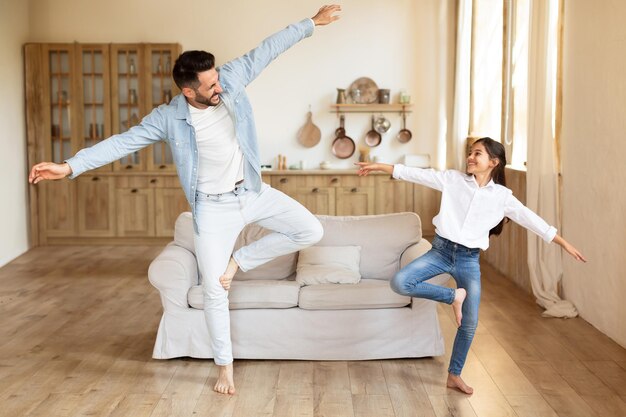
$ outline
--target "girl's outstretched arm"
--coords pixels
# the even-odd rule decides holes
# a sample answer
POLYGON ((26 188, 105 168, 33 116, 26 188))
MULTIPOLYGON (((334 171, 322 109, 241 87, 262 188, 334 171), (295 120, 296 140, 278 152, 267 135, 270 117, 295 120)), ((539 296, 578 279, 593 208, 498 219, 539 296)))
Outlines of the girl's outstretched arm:
POLYGON ((584 262, 588 262, 587 261, 579 251, 568 242, 559 235, 558 234, 554 236, 553 242, 559 245, 577 260, 584 262))
POLYGON ((363 162, 358 162, 354 164, 359 166, 357 173, 360 176, 367 176, 371 172, 379 171, 387 173, 391 175, 394 169, 394 166, 390 164, 377 163, 363 162))

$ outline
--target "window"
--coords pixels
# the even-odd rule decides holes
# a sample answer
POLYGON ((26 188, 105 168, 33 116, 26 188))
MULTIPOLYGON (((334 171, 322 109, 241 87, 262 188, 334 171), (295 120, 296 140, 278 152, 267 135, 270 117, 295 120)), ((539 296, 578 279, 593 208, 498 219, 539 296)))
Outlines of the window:
MULTIPOLYGON (((527 157, 528 119, 528 80, 531 7, 531 0, 465 0, 471 2, 472 18, 470 72, 469 137, 488 136, 503 143, 507 151, 510 165, 514 167, 524 167, 527 157)), ((549 0, 551 9, 549 41, 550 59, 556 63, 559 46, 557 40, 558 23, 560 0, 549 0)), ((553 138, 555 134, 556 108, 552 108, 553 138)), ((547 76, 557 79, 556 65, 550 65, 555 71, 547 76)), ((558 84, 554 82, 554 95, 558 84)))

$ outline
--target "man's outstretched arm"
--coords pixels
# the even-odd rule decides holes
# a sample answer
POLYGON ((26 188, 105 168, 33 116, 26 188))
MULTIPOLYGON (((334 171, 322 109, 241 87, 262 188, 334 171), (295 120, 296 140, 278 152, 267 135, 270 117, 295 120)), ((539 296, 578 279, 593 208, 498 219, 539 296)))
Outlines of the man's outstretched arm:
POLYGON ((326 5, 321 7, 314 17, 302 20, 298 23, 290 25, 286 28, 270 36, 261 42, 259 46, 244 55, 229 62, 220 67, 220 73, 224 76, 234 79, 244 87, 254 80, 267 66, 273 60, 292 46, 301 40, 312 35, 314 26, 320 26, 327 25, 339 19, 340 15, 334 15, 342 10, 340 5, 326 5))

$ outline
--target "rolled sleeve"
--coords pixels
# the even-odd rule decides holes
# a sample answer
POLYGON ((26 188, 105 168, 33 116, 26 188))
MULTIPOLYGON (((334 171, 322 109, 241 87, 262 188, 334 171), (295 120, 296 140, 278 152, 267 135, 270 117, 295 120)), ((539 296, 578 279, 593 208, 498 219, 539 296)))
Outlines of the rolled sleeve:
POLYGON ((147 146, 160 141, 165 135, 163 128, 163 119, 159 107, 144 118, 140 124, 123 133, 112 136, 107 139, 100 142, 95 145, 81 150, 72 157, 64 161, 71 167, 72 173, 68 178, 73 179, 86 171, 95 169, 120 159, 147 146))
POLYGON ((228 78, 233 82, 236 80, 244 87, 254 80, 273 60, 297 43, 305 38, 312 36, 315 25, 311 18, 305 18, 299 22, 291 24, 284 29, 264 39, 258 46, 242 56, 226 63, 219 68, 220 73, 228 78))

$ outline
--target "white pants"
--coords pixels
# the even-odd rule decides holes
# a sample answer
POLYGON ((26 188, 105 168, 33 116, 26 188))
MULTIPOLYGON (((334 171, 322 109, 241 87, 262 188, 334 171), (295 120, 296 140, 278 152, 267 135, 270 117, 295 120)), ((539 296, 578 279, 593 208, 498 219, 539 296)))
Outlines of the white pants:
POLYGON ((233 361, 230 328, 228 293, 220 284, 219 278, 224 273, 232 254, 240 269, 246 271, 261 265, 277 257, 300 250, 317 242, 322 238, 323 229, 319 221, 301 204, 279 191, 264 183, 259 193, 241 188, 237 188, 232 192, 216 195, 196 194, 196 211, 198 231, 194 236, 196 252, 200 273, 203 279, 204 311, 216 365, 227 365, 233 361), (274 232, 232 253, 237 237, 248 223, 255 223, 274 232))

